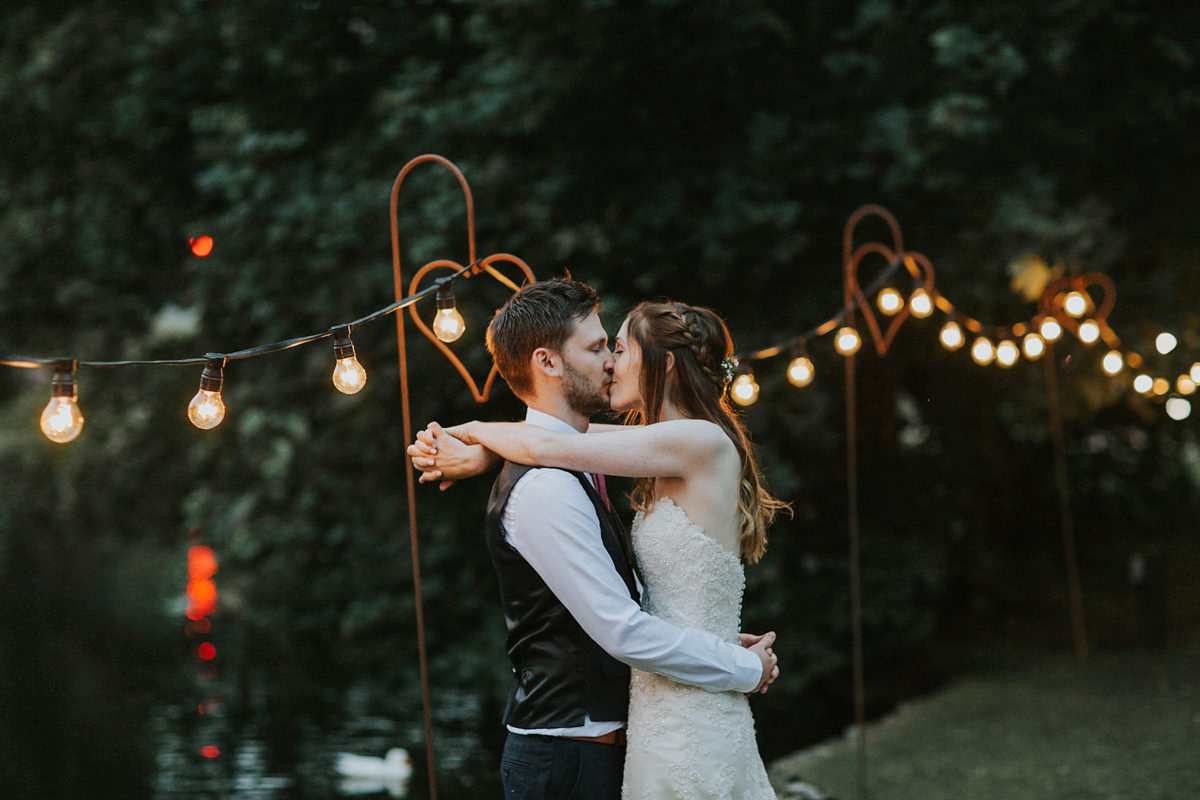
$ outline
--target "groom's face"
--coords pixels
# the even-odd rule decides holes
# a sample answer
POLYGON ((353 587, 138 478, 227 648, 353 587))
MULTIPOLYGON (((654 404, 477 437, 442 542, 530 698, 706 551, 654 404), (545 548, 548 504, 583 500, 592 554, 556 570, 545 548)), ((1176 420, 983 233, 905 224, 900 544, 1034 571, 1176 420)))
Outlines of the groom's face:
POLYGON ((565 341, 560 352, 563 363, 562 386, 564 397, 572 409, 586 417, 610 408, 609 393, 613 367, 613 356, 607 345, 607 336, 597 314, 593 312, 578 323, 573 334, 565 341))

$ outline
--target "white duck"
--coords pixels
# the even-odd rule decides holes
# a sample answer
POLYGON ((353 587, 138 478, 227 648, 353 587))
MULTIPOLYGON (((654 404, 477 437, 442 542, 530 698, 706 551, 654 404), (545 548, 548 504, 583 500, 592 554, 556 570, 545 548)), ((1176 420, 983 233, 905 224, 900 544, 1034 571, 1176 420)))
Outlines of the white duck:
POLYGON ((398 797, 403 795, 403 790, 412 773, 412 761, 407 751, 401 748, 392 748, 381 758, 349 754, 338 754, 335 766, 336 772, 343 777, 342 789, 350 793, 363 793, 385 789, 391 796, 398 797))

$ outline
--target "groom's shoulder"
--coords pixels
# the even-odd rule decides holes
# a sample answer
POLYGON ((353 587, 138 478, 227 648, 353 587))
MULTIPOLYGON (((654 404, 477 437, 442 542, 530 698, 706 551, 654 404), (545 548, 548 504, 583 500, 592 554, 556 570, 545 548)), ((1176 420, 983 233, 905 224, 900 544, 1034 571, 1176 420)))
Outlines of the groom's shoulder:
POLYGON ((563 469, 522 465, 509 462, 504 465, 497 482, 507 482, 514 500, 528 495, 537 502, 545 502, 568 497, 576 492, 586 497, 586 492, 581 485, 577 474, 563 469))

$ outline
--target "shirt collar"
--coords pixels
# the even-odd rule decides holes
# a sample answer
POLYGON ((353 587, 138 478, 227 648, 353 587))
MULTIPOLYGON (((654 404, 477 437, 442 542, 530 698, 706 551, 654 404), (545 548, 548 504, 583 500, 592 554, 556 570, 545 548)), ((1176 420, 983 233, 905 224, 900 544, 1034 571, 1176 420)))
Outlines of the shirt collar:
POLYGON ((525 422, 556 432, 578 434, 580 432, 568 423, 552 415, 537 410, 532 408, 527 408, 525 422))

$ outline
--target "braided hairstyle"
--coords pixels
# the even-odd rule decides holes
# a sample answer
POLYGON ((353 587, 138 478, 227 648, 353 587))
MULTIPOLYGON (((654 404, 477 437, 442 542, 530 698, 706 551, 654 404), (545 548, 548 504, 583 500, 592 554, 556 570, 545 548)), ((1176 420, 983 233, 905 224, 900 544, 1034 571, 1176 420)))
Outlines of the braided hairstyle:
MULTIPOLYGON (((686 417, 708 420, 720 425, 736 446, 742 465, 739 493, 739 555, 752 563, 760 559, 766 548, 766 529, 778 511, 789 508, 787 504, 771 495, 764 484, 747 434, 728 399, 724 363, 733 353, 733 343, 726 325, 711 309, 672 302, 642 302, 627 317, 627 332, 638 345, 641 355, 640 388, 644 411, 628 411, 626 422, 651 424, 660 420, 664 400, 669 399, 686 417), (674 368, 668 373, 668 353, 674 354, 674 368)), ((636 480, 632 498, 635 509, 647 510, 653 499, 654 478, 636 480)))

